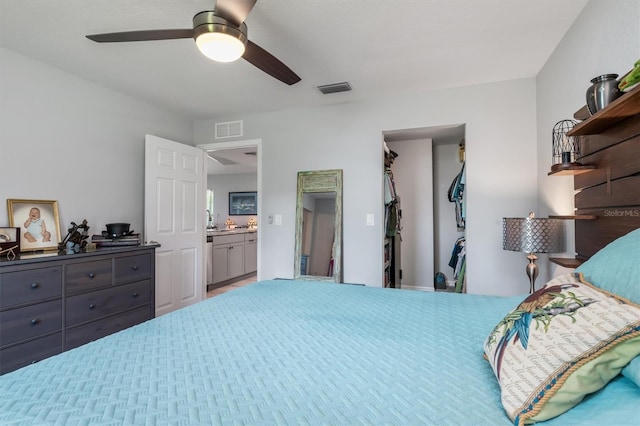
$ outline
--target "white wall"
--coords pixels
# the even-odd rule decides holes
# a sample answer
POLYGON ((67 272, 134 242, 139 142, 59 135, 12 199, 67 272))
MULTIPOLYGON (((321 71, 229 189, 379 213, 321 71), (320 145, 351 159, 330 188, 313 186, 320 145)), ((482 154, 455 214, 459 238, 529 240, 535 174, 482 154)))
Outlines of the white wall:
MULTIPOLYGON (((599 75, 609 73, 625 74, 640 57, 640 0, 635 0, 591 0, 586 6, 538 75, 537 80, 537 117, 539 208, 539 213, 569 215, 573 214, 573 178, 569 176, 546 176, 552 164, 551 134, 554 124, 563 119, 570 119, 576 111, 586 104, 586 90, 591 85, 590 80, 599 75)), ((568 256, 573 257, 575 253, 573 225, 568 222, 568 256)), ((538 261, 542 270, 538 281, 544 281, 552 275, 555 268, 543 269, 547 263, 538 261)))
MULTIPOLYGON (((626 73, 640 56, 640 2, 636 0, 591 0, 536 78, 466 87, 395 95, 385 99, 200 121, 192 129, 190 121, 1 48, 2 75, 0 79, 0 154, 4 182, 0 187, 0 198, 56 199, 60 202, 61 225, 86 218, 96 233, 109 221, 128 221, 136 231, 143 228, 143 149, 145 132, 183 142, 213 143, 213 122, 226 119, 245 119, 246 137, 264 138, 263 212, 283 215, 283 226, 265 225, 262 230, 264 278, 293 276, 294 225, 296 173, 300 170, 344 168, 344 281, 382 285, 382 236, 382 131, 466 122, 468 171, 468 289, 470 293, 503 294, 525 293, 528 287, 520 254, 501 251, 501 217, 524 215, 537 206, 539 215, 572 213, 572 186, 570 177, 547 177, 551 155, 550 131, 557 120, 568 118, 585 103, 584 94, 592 77, 605 73, 626 73), (366 213, 375 213, 376 227, 365 227, 366 213)), ((0 209, 0 225, 8 223, 6 210, 0 209)), ((541 259, 542 275, 543 280, 546 263, 541 259)))
POLYGON ((229 216, 229 201, 228 196, 229 192, 246 192, 257 191, 257 173, 244 173, 240 174, 209 175, 207 186, 214 191, 214 204, 213 221, 219 228, 224 227, 224 223, 227 218, 231 218, 236 225, 246 226, 249 218, 257 218, 257 216, 229 216))
POLYGON ((283 226, 265 224, 261 230, 262 248, 262 270, 264 279, 293 276, 296 173, 303 170, 344 169, 344 282, 382 286, 382 205, 383 160, 382 131, 462 123, 466 123, 467 157, 469 163, 467 178, 468 198, 468 292, 473 293, 498 294, 522 294, 528 289, 523 263, 501 249, 501 219, 506 216, 527 214, 537 204, 535 80, 524 79, 475 86, 398 95, 384 99, 234 117, 222 117, 195 123, 194 136, 197 143, 213 143, 214 122, 238 119, 244 120, 245 138, 261 138, 263 142, 263 214, 282 214, 283 226), (376 226, 366 227, 366 213, 374 213, 376 226))
MULTIPOLYGON (((0 60, 2 71, 0 82, 0 153, 3 182, 0 186, 0 200, 3 204, 7 198, 58 200, 59 205, 61 233, 64 238, 70 222, 86 219, 91 227, 90 233, 97 233, 105 229, 104 224, 112 222, 130 222, 132 230, 143 232, 144 174, 144 136, 148 133, 191 144, 193 128, 191 121, 163 111, 121 94, 111 91, 0 47, 0 60)), ((6 209, 0 208, 0 226, 9 225, 6 209)))
POLYGON ((400 265, 402 272, 401 288, 433 288, 434 264, 434 225, 433 202, 432 143, 431 139, 407 140, 393 142, 387 142, 388 148, 399 154, 392 166, 396 190, 400 198, 402 216, 401 221, 402 231, 400 265))

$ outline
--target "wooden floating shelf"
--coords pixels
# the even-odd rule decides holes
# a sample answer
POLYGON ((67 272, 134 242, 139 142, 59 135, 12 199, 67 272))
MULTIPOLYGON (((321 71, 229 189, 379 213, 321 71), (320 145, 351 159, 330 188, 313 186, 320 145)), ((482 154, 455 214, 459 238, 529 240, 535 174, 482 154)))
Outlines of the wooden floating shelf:
POLYGON ((640 89, 637 87, 631 91, 625 93, 601 110, 597 112, 584 121, 576 125, 572 130, 567 133, 568 136, 576 136, 596 134, 600 133, 609 127, 617 123, 635 115, 640 114, 640 89))
POLYGON ((558 165, 553 165, 551 170, 548 174, 549 176, 554 175, 576 175, 592 171, 596 169, 596 165, 572 165, 564 166, 561 164, 556 164, 558 165))
POLYGON ((597 215, 549 215, 548 217, 553 219, 572 220, 593 220, 597 219, 597 215))
POLYGON ((549 258, 549 261, 553 263, 557 264, 566 268, 575 268, 581 265, 584 261, 579 259, 571 258, 549 258))

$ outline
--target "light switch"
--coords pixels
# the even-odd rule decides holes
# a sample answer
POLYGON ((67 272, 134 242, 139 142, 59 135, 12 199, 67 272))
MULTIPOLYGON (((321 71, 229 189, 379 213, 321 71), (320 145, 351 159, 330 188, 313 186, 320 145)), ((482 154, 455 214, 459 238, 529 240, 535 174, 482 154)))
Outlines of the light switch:
POLYGON ((366 215, 366 225, 369 226, 374 226, 374 214, 370 213, 366 215))
POLYGON ((276 214, 274 217, 275 225, 279 226, 282 225, 282 215, 280 214, 276 214))

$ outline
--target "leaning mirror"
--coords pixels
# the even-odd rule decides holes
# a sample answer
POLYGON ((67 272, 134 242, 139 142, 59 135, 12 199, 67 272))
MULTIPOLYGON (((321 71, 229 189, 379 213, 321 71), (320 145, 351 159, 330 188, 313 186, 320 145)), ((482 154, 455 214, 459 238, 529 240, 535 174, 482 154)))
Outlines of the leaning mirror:
POLYGON ((294 278, 338 282, 342 282, 342 170, 298 171, 297 183, 295 254, 294 278))

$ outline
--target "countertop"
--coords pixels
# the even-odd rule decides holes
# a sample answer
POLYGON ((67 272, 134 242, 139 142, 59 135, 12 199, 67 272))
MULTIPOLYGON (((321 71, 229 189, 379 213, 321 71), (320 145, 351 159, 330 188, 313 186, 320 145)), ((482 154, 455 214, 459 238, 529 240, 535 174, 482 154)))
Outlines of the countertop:
POLYGON ((220 236, 227 235, 240 234, 253 233, 257 232, 257 229, 241 228, 235 228, 237 229, 229 230, 212 230, 210 229, 206 231, 208 236, 220 236))

